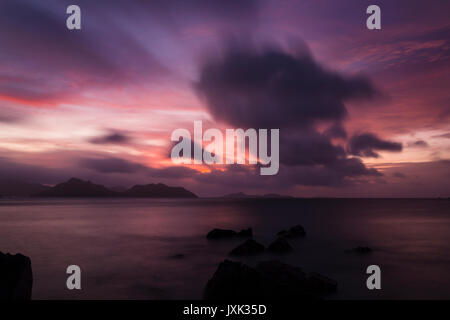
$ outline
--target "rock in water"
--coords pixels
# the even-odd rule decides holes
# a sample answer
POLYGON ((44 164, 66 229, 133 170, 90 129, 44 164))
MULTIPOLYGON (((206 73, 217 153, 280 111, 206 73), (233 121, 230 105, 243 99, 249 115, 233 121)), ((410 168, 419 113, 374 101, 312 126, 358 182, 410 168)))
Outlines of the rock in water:
POLYGON ((32 275, 31 262, 30 258, 20 254, 13 255, 0 253, 0 300, 31 300, 33 279, 32 275))
POLYGON ((293 250, 292 246, 289 243, 286 239, 282 237, 278 237, 277 239, 268 246, 268 250, 275 253, 285 253, 293 250))
POLYGON ((207 283, 204 293, 204 298, 212 300, 247 299, 280 300, 296 300, 320 299, 323 295, 337 290, 337 283, 333 280, 318 274, 314 273, 306 275, 300 268, 289 265, 276 260, 261 262, 254 268, 248 266, 242 263, 226 260, 221 263, 211 279, 207 283))
POLYGON ((255 254, 264 252, 265 248, 262 244, 259 243, 252 239, 248 239, 243 243, 241 244, 230 252, 231 255, 244 255, 255 254))
POLYGON ((239 262, 224 260, 218 267, 212 278, 208 282, 205 289, 204 294, 205 299, 218 300, 225 300, 230 298, 235 299, 241 299, 251 297, 261 297, 261 292, 262 286, 261 277, 255 269, 239 262))
POLYGON ((237 233, 236 232, 232 230, 220 229, 214 229, 207 234, 207 239, 217 239, 230 238, 236 236, 237 233))
POLYGON ((249 229, 244 229, 237 233, 237 236, 242 237, 253 237, 253 235, 252 228, 247 228, 249 229))

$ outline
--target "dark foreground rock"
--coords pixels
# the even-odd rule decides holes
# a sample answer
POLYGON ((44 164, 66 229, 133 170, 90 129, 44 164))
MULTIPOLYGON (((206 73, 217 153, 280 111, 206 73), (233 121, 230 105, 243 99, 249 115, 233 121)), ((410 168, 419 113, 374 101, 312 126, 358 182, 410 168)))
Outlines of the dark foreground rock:
POLYGON ((256 254, 264 252, 265 248, 264 245, 261 244, 252 239, 248 239, 243 243, 241 244, 230 252, 231 255, 247 255, 256 254))
POLYGON ((270 251, 274 253, 286 253, 292 251, 293 249, 292 247, 286 239, 282 237, 278 237, 277 239, 268 246, 268 251, 270 251))
POLYGON ((232 230, 222 229, 214 229, 207 234, 207 239, 217 239, 230 238, 236 236, 237 234, 236 232, 232 230))
POLYGON ((242 237, 253 237, 253 235, 252 228, 247 228, 249 229, 244 229, 237 233, 237 236, 242 237))
POLYGON ((31 265, 31 260, 26 256, 19 254, 13 255, 0 253, 0 300, 30 300, 31 298, 33 279, 31 265))
POLYGON ((357 247, 352 249, 353 252, 359 254, 367 254, 372 252, 373 251, 370 247, 364 246, 359 246, 357 247))
POLYGON ((251 228, 247 228, 249 229, 244 229, 239 232, 233 231, 235 230, 221 229, 214 229, 207 234, 207 239, 213 240, 214 239, 222 239, 231 238, 236 236, 241 237, 252 237, 253 233, 251 228))
POLYGON ((306 236, 306 232, 304 228, 300 225, 296 225, 288 230, 283 230, 277 233, 277 236, 289 238, 303 237, 306 236))
POLYGON ((313 299, 321 299, 324 295, 337 291, 337 282, 316 273, 306 274, 300 268, 288 265, 277 260, 261 262, 254 268, 248 266, 240 262, 236 262, 225 260, 218 267, 212 278, 208 281, 204 293, 204 298, 209 300, 250 299, 282 300, 313 299))

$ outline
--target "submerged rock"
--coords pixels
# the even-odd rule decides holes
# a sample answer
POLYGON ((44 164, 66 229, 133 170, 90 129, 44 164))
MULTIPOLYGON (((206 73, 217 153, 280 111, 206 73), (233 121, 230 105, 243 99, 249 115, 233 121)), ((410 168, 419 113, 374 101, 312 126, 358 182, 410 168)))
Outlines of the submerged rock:
POLYGON ((217 228, 210 231, 207 235, 207 239, 218 239, 231 238, 236 236, 241 237, 253 237, 253 235, 252 228, 244 229, 238 232, 237 232, 233 230, 223 229, 217 229, 217 228))
POLYGON ((265 248, 264 245, 261 244, 252 239, 248 239, 243 243, 241 244, 230 252, 231 255, 244 255, 255 254, 264 252, 265 248))
POLYGON ((277 239, 268 246, 268 250, 275 253, 285 253, 293 250, 292 246, 289 243, 284 237, 278 237, 277 239))
POLYGON ((207 239, 217 239, 230 238, 236 236, 237 234, 236 232, 232 230, 222 229, 214 229, 207 234, 207 239))
POLYGON ((336 291, 337 287, 337 283, 333 280, 321 275, 315 273, 305 274, 300 268, 289 265, 276 260, 261 262, 254 268, 248 266, 240 262, 236 262, 225 260, 218 267, 216 271, 205 287, 204 298, 214 300, 241 299, 291 300, 296 299, 317 299, 330 292, 336 291))
POLYGON ((12 255, 0 253, 0 300, 31 300, 33 278, 31 264, 31 259, 21 254, 12 255))
POLYGON ((306 232, 304 228, 300 225, 296 225, 288 230, 289 231, 283 230, 277 233, 277 236, 289 238, 303 237, 306 236, 306 232))

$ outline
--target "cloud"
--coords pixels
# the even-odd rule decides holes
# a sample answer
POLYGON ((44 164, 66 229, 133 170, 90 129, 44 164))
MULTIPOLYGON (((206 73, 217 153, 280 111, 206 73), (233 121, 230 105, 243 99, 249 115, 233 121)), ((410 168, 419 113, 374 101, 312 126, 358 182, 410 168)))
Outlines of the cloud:
POLYGON ((2 44, 0 59, 9 63, 3 65, 0 74, 0 94, 6 97, 27 102, 51 104, 61 98, 71 97, 85 90, 114 87, 129 85, 138 80, 149 79, 168 74, 168 69, 159 62, 130 31, 114 22, 108 12, 117 18, 121 15, 120 11, 110 12, 112 6, 106 2, 102 8, 98 4, 90 5, 91 1, 80 4, 82 8, 82 31, 70 31, 65 27, 66 9, 70 2, 60 1, 39 2, 24 0, 17 1, 3 0, 0 4, 0 40, 2 44))
MULTIPOLYGON (((210 58, 201 65, 199 80, 195 85, 196 91, 205 102, 214 119, 236 127, 247 128, 280 128, 280 174, 272 179, 260 178, 270 185, 315 185, 334 186, 351 184, 353 179, 382 175, 376 170, 367 168, 359 159, 349 158, 346 150, 342 146, 333 144, 333 138, 346 139, 347 135, 343 122, 348 113, 345 105, 347 101, 359 99, 372 100, 380 94, 369 79, 363 76, 348 76, 329 70, 314 60, 305 46, 301 52, 293 54, 282 49, 273 47, 260 49, 255 47, 228 43, 221 57, 210 58), (318 129, 318 125, 325 123, 329 126, 321 133, 318 129)), ((252 172, 239 172, 239 176, 247 175, 246 182, 252 172)))
POLYGON ((383 151, 398 152, 402 151, 402 144, 400 143, 383 140, 379 138, 374 134, 370 133, 364 133, 360 134, 356 134, 351 137, 348 148, 351 154, 363 157, 371 157, 378 158, 379 154, 374 151, 376 150, 383 151))
POLYGON ((416 147, 425 148, 429 146, 427 142, 423 140, 418 140, 408 145, 410 147, 416 147))
POLYGON ((283 135, 280 139, 280 162, 288 166, 301 165, 328 165, 338 160, 346 157, 346 152, 342 147, 333 145, 328 137, 314 131, 312 132, 307 131, 297 134, 293 133, 289 135, 283 135))
POLYGON ((433 138, 445 138, 450 139, 450 133, 444 133, 446 134, 434 135, 433 138))
POLYGON ((374 98, 378 93, 368 78, 361 76, 345 76, 327 69, 316 62, 306 50, 294 55, 277 48, 259 49, 231 44, 225 51, 222 58, 209 59, 201 67, 199 79, 195 86, 198 93, 205 101, 209 110, 215 119, 238 126, 260 128, 289 128, 310 126, 321 120, 341 120, 346 117, 347 111, 344 102, 357 98, 370 99, 374 98))
POLYGON ((126 144, 130 142, 131 138, 125 134, 123 133, 113 131, 105 135, 89 139, 89 142, 95 144, 126 144))
POLYGON ((144 170, 148 167, 146 167, 137 163, 132 162, 119 158, 110 157, 108 158, 83 158, 79 160, 80 166, 88 169, 103 173, 133 173, 144 170))

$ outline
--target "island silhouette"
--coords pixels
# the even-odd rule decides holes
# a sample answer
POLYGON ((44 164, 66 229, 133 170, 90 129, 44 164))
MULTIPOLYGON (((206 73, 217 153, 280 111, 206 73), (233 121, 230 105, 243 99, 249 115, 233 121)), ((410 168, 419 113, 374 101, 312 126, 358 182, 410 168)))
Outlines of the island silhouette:
POLYGON ((90 181, 85 181, 78 178, 71 178, 67 181, 56 185, 46 190, 30 195, 34 197, 111 197, 119 198, 124 197, 133 198, 131 197, 144 198, 198 198, 198 196, 183 187, 173 187, 160 183, 156 184, 136 185, 124 191, 114 191, 102 185, 94 183, 90 181))

